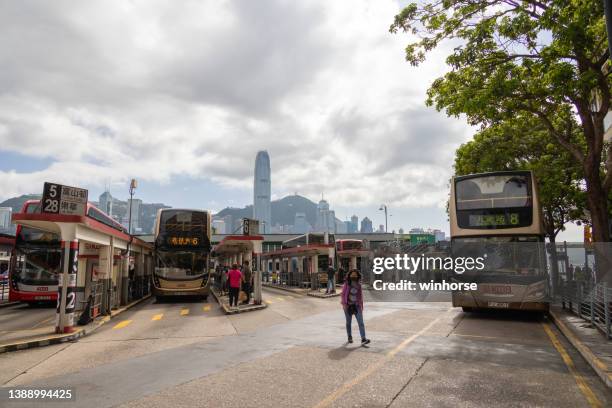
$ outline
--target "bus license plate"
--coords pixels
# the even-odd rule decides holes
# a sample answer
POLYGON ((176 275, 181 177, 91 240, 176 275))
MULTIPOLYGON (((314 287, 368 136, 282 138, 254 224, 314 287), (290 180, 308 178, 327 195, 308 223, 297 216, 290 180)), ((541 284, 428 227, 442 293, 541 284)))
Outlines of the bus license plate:
POLYGON ((51 300, 51 296, 35 296, 35 300, 51 300))
POLYGON ((488 302, 488 306, 490 307, 499 308, 507 308, 509 307, 509 303, 495 302, 488 302))

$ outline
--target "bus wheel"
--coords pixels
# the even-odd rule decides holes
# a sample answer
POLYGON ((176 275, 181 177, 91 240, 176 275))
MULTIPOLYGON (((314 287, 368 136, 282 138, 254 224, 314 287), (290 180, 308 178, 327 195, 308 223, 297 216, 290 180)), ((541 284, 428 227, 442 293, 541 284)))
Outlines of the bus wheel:
POLYGON ((207 296, 209 295, 202 295, 201 298, 201 300, 205 302, 207 301, 207 296))
POLYGON ((467 312, 467 313, 475 311, 473 307, 464 307, 466 306, 462 307, 463 312, 467 312))
POLYGON ((162 301, 162 297, 160 296, 156 296, 156 303, 161 303, 162 301))

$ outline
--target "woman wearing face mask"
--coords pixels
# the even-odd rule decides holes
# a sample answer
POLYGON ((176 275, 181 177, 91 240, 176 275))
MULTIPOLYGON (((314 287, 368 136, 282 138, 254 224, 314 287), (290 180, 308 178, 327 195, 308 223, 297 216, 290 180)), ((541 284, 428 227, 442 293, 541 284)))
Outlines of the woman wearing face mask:
POLYGON ((341 297, 341 302, 345 313, 347 334, 349 343, 353 343, 351 326, 352 322, 352 315, 354 314, 358 323, 362 346, 370 343, 370 340, 366 338, 364 322, 363 321, 363 295, 360 281, 361 275, 358 270, 354 269, 347 274, 347 278, 343 285, 341 297))

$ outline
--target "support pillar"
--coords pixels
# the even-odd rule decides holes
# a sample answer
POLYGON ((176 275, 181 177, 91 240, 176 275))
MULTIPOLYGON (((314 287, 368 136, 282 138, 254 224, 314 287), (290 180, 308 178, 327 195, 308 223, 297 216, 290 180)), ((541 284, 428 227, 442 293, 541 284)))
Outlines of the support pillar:
POLYGON ((62 239, 61 244, 62 251, 61 266, 62 274, 59 275, 58 292, 58 296, 56 312, 56 333, 70 333, 74 331, 74 313, 76 305, 76 287, 78 267, 78 240, 64 241, 62 239))

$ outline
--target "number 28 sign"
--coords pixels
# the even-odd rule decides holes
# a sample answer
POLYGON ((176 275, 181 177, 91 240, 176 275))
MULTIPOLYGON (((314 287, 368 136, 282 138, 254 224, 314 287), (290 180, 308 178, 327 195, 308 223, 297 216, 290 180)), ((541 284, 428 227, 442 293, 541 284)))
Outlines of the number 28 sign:
POLYGON ((88 190, 79 188, 61 185, 61 184, 45 182, 44 187, 42 201, 41 212, 46 213, 68 215, 85 215, 87 206, 88 194, 88 190))

